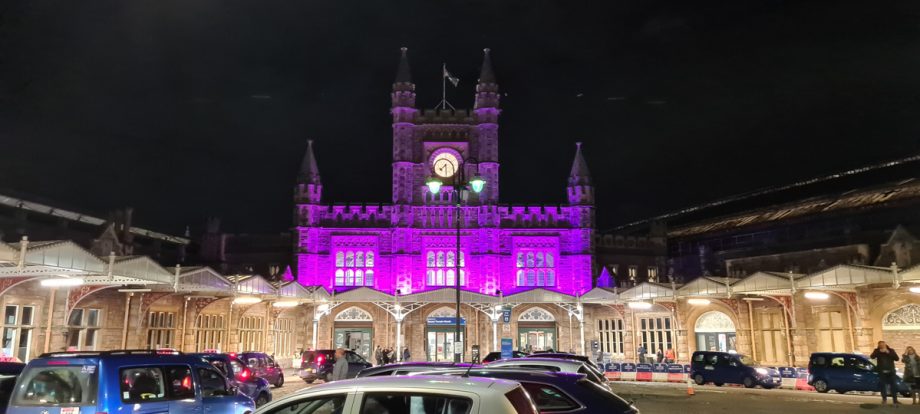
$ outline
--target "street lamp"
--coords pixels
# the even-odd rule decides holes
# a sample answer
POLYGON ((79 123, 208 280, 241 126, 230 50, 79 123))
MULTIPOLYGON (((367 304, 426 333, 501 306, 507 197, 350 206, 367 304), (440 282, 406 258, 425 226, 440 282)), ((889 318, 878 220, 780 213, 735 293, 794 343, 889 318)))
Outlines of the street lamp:
MULTIPOLYGON (((461 205, 463 198, 463 192, 467 192, 471 191, 478 194, 483 190, 486 183, 485 179, 477 175, 473 176, 469 182, 466 182, 464 164, 471 161, 477 165, 479 161, 471 158, 463 162, 458 166, 459 174, 454 175, 455 186, 451 190, 453 199, 455 200, 456 211, 455 216, 456 238, 455 267, 456 309, 454 345, 454 362, 461 362, 462 349, 457 348, 457 344, 464 345, 460 340, 461 336, 461 285, 460 281, 461 277, 461 251, 460 247, 461 227, 461 205)), ((436 178, 432 177, 427 179, 425 183, 429 190, 433 195, 438 194, 441 190, 442 182, 436 178)))

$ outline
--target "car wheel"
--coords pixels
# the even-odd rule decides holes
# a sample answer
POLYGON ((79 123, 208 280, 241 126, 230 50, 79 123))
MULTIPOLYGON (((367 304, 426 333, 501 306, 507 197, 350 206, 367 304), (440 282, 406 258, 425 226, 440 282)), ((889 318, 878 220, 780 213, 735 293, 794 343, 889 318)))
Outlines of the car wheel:
POLYGON ((308 379, 310 380, 304 379, 305 383, 310 384, 314 383, 315 380, 313 379, 308 379))
POLYGON ((724 385, 724 383, 716 382, 718 383, 714 383, 715 386, 720 387, 724 385))
POLYGON ((815 380, 813 384, 813 386, 817 392, 822 393, 826 393, 829 391, 828 384, 823 380, 815 380))
POLYGON ((757 385, 752 377, 745 377, 742 382, 745 388, 753 388, 757 385))
POLYGON ((705 383, 705 381, 702 375, 698 374, 694 376, 694 381, 696 384, 697 385, 704 385, 705 383))
POLYGON ((909 392, 901 392, 900 395, 905 398, 907 398, 911 397, 911 393, 909 392))
POLYGON ((277 389, 278 388, 282 387, 284 383, 284 378, 282 374, 278 379, 274 385, 277 389))
POLYGON ((255 401, 255 405, 257 409, 258 408, 262 406, 267 403, 268 403, 268 398, 266 394, 261 392, 255 401))

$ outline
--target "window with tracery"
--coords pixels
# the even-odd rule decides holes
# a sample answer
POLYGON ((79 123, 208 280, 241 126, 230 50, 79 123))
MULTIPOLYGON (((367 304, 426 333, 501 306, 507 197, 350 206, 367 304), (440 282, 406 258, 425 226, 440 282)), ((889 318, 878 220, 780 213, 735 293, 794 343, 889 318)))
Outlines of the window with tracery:
MULTIPOLYGON (((457 265, 455 249, 432 249, 427 251, 426 256, 426 273, 428 286, 455 286, 456 282, 455 278, 457 265)), ((465 264, 465 255, 463 251, 460 251, 459 258, 460 276, 459 281, 460 285, 464 286, 466 281, 465 264)))
POLYGON ((374 283, 375 252, 371 250, 361 250, 349 249, 337 251, 335 255, 335 286, 367 286, 372 287, 374 283))
POLYGON ((519 250, 516 255, 517 281, 517 286, 556 286, 555 259, 553 250, 544 249, 542 250, 528 250, 519 250))

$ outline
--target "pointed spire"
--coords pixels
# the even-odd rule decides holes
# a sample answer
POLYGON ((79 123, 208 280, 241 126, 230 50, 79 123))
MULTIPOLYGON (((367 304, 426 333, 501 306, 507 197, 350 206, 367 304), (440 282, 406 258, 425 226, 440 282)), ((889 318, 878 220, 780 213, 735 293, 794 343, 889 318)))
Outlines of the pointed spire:
POLYGON ((577 147, 569 178, 569 185, 591 185, 591 176, 588 167, 581 150, 582 142, 576 142, 577 147))
POLYGON ((411 74, 410 68, 407 55, 407 47, 401 47, 401 55, 398 67, 396 79, 395 79, 394 83, 412 83, 411 74))
POLYGON ((489 48, 483 49, 484 55, 481 71, 479 78, 478 83, 483 84, 489 83, 493 84, 497 83, 492 67, 489 48))
POLYGON ((298 178, 299 183, 320 184, 320 176, 313 150, 313 140, 308 140, 308 147, 303 159, 298 178))

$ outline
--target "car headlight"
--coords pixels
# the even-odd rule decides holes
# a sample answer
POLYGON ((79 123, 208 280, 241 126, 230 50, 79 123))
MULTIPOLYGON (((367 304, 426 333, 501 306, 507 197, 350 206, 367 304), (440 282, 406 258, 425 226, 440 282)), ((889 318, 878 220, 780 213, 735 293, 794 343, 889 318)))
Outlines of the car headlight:
POLYGON ((755 371, 759 374, 764 375, 768 375, 769 373, 769 371, 767 369, 763 368, 756 368, 755 371))

